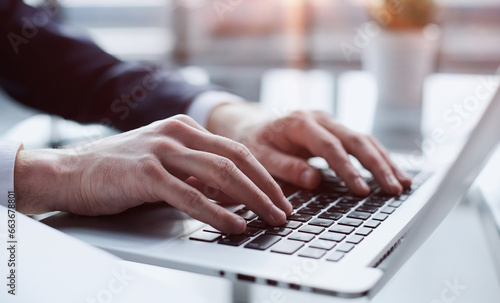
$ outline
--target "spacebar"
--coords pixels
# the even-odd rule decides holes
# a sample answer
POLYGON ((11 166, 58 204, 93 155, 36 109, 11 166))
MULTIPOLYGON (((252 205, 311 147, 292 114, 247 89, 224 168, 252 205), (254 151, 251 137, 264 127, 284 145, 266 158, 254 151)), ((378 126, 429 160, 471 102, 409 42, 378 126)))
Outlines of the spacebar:
POLYGON ((265 234, 259 236, 244 246, 246 248, 261 250, 265 250, 267 249, 276 243, 280 240, 281 240, 281 237, 277 236, 269 235, 265 234))

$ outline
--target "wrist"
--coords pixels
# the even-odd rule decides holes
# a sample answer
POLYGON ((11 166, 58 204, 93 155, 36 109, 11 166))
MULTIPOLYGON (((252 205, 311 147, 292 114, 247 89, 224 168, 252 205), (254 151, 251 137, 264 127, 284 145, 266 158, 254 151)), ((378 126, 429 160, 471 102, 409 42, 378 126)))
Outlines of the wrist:
POLYGON ((14 186, 16 194, 16 207, 18 211, 28 214, 35 214, 59 210, 63 210, 61 203, 68 200, 64 193, 68 191, 67 186, 71 169, 65 167, 62 160, 64 153, 59 150, 20 150, 16 158, 14 173, 14 186))

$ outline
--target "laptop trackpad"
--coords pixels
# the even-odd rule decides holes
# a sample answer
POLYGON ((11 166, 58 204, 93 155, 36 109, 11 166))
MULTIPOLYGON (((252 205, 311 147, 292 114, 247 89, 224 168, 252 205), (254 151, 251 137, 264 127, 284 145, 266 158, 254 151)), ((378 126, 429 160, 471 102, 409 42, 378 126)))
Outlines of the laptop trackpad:
POLYGON ((124 249, 131 250, 150 248, 159 245, 163 245, 181 236, 191 232, 202 226, 203 224, 165 203, 160 202, 158 203, 150 203, 137 207, 129 209, 122 213, 116 215, 93 217, 82 216, 65 213, 60 213, 46 219, 42 220, 42 222, 65 233, 96 246, 106 249, 115 250, 120 250, 124 249))

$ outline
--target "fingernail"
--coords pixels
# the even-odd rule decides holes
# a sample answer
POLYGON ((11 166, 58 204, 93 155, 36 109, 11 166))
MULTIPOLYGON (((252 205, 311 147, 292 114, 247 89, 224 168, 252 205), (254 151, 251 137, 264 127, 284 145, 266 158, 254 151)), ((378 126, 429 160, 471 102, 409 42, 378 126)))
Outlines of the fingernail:
POLYGON ((312 176, 313 178, 313 173, 311 170, 307 169, 308 170, 303 171, 301 175, 300 180, 301 184, 305 187, 309 187, 308 186, 311 182, 312 176))
POLYGON ((365 180, 361 177, 357 177, 359 178, 356 178, 355 182, 358 188, 361 189, 366 190, 364 191, 368 190, 369 191, 370 189, 368 185, 365 180))
POLYGON ((407 173, 403 171, 398 169, 397 171, 396 169, 396 171, 400 178, 404 179, 408 179, 411 180, 411 176, 407 174, 407 173))
POLYGON ((398 194, 401 192, 401 186, 399 182, 395 177, 395 176, 391 174, 386 176, 386 180, 393 188, 393 193, 398 194))
POLYGON ((242 217, 238 217, 240 218, 237 218, 237 222, 236 222, 235 226, 237 229, 237 230, 241 232, 241 233, 245 231, 246 227, 246 223, 244 219, 242 217))
POLYGON ((285 210, 285 215, 289 215, 291 214, 293 210, 293 206, 291 204, 288 200, 289 199, 284 198, 284 204, 287 208, 286 212, 285 210))
POLYGON ((284 212, 282 210, 275 206, 273 206, 270 214, 274 221, 281 221, 282 218, 286 216, 284 212))

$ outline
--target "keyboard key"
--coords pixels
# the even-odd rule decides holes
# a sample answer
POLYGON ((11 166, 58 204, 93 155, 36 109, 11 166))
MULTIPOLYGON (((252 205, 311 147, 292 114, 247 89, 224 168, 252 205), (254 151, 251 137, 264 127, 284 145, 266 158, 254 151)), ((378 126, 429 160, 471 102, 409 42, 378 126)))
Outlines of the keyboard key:
POLYGON ((363 226, 371 228, 376 228, 380 225, 380 221, 372 220, 369 221, 363 226))
POLYGON ((261 231, 261 229, 256 228, 248 226, 247 225, 246 229, 243 234, 247 235, 254 236, 260 233, 261 231))
POLYGON ((318 214, 321 210, 322 209, 308 207, 304 207, 300 209, 296 212, 299 214, 314 215, 318 214))
POLYGON ((346 240, 347 243, 358 244, 364 239, 364 237, 359 235, 354 235, 350 237, 346 240))
POLYGON ((272 227, 268 229, 267 228, 266 234, 276 235, 279 236, 284 236, 282 237, 289 235, 292 231, 291 229, 280 227, 272 227))
POLYGON ((381 191, 376 192, 373 196, 374 197, 376 197, 386 201, 394 197, 394 196, 385 192, 381 190, 381 191))
POLYGON ((339 220, 343 215, 344 214, 333 212, 326 211, 322 213, 317 217, 319 218, 333 220, 339 220))
POLYGON ((335 232, 345 234, 349 234, 353 232, 354 230, 354 228, 353 227, 338 225, 336 225, 329 229, 330 232, 335 232))
POLYGON ((305 242, 308 242, 312 240, 315 236, 312 234, 304 233, 300 232, 296 232, 294 233, 288 237, 288 239, 293 240, 305 242))
POLYGON ((356 196, 344 196, 346 197, 342 197, 342 201, 352 201, 359 202, 365 199, 364 197, 356 196))
POLYGON ((383 221, 389 216, 386 214, 379 213, 372 217, 372 219, 380 221, 383 221))
POLYGON ((315 200, 320 201, 324 201, 335 202, 340 196, 339 194, 333 193, 320 193, 316 198, 315 200))
POLYGON ((316 259, 318 259, 325 255, 326 254, 326 250, 308 247, 304 249, 299 253, 299 256, 304 257, 316 259))
POLYGON ((409 195, 405 194, 403 194, 396 199, 399 201, 406 201, 408 199, 409 195))
POLYGON ((326 250, 330 250, 336 246, 336 242, 327 240, 319 239, 314 240, 309 246, 310 247, 322 249, 326 250))
POLYGON ((396 208, 388 206, 384 208, 380 211, 382 212, 380 213, 391 214, 396 210, 396 208))
POLYGON ((261 250, 265 250, 267 249, 276 243, 281 240, 281 237, 272 235, 265 234, 259 236, 244 246, 246 248, 261 250))
POLYGON ((343 234, 336 233, 332 232, 328 232, 323 234, 319 237, 319 238, 323 240, 327 240, 331 241, 340 242, 347 237, 343 234))
POLYGON ((298 214, 293 214, 287 219, 295 221, 305 222, 309 221, 312 217, 311 215, 302 214, 296 213, 298 214))
POLYGON ((221 238, 221 234, 210 232, 203 231, 200 231, 196 232, 189 237, 189 239, 194 240, 206 242, 214 242, 220 239, 221 238))
POLYGON ((403 203, 400 201, 394 201, 390 203, 389 206, 397 208, 398 207, 403 203))
POLYGON ((356 235, 367 236, 373 231, 373 229, 366 227, 362 227, 358 229, 357 229, 355 233, 356 235))
POLYGON ((242 209, 242 210, 237 211, 234 213, 240 216, 247 221, 253 220, 253 219, 257 217, 257 215, 250 210, 246 210, 242 209))
POLYGON ((340 187, 333 187, 329 188, 329 191, 336 193, 344 194, 349 193, 349 189, 348 188, 343 186, 338 186, 340 187))
POLYGON ((222 232, 216 229, 211 226, 205 226, 207 227, 203 228, 203 231, 211 232, 216 233, 222 234, 222 232))
POLYGON ((330 205, 331 202, 329 201, 325 201, 313 200, 315 201, 311 201, 308 205, 310 207, 319 208, 321 209, 326 207, 330 205))
POLYGON ((352 218, 357 219, 364 220, 368 219, 371 215, 371 214, 363 212, 354 211, 347 215, 348 218, 352 218))
POLYGON ((300 227, 301 225, 302 227, 302 223, 301 223, 297 221, 286 221, 286 223, 280 227, 292 228, 290 229, 296 229, 300 227))
POLYGON ((220 242, 217 243, 221 244, 233 246, 238 246, 244 243, 250 239, 250 237, 246 235, 229 235, 224 238, 218 241, 220 242))
POLYGON ((309 225, 312 225, 324 227, 330 227, 334 222, 333 220, 323 219, 321 218, 317 218, 312 220, 309 222, 309 225))
POLYGON ((338 251, 346 253, 350 252, 354 247, 354 244, 346 243, 345 243, 341 245, 337 248, 337 252, 338 251))
POLYGON ((301 199, 307 201, 308 201, 315 197, 317 195, 311 191, 304 190, 300 190, 294 197, 296 199, 301 199))
POLYGON ((328 261, 337 262, 341 260, 344 256, 345 255, 344 253, 339 251, 336 251, 334 252, 328 256, 326 260, 328 261))
POLYGON ((365 202, 364 201, 361 207, 373 207, 377 208, 382 206, 385 205, 386 201, 377 200, 377 199, 368 198, 365 202))
POLYGON ((269 225, 265 222, 259 219, 255 220, 253 220, 246 225, 252 227, 262 229, 269 227, 269 225))
POLYGON ((373 214, 373 213, 377 212, 377 211, 379 207, 375 206, 365 205, 363 205, 359 207, 355 210, 361 212, 365 212, 373 214))
POLYGON ((296 241, 288 240, 284 239, 286 240, 281 241, 274 246, 271 250, 271 252, 279 253, 284 254, 290 255, 294 253, 302 247, 304 246, 304 243, 296 241))
POLYGON ((301 232, 309 233, 317 235, 321 233, 326 229, 318 226, 306 225, 299 229, 300 233, 301 232))
POLYGON ((359 200, 355 200, 347 199, 344 197, 340 199, 336 204, 337 205, 351 207, 351 208, 355 206, 359 203, 359 200))
POLYGON ((362 220, 352 219, 346 218, 344 218, 338 222, 338 224, 350 226, 356 227, 360 226, 363 222, 362 220))
POLYGON ((347 206, 344 206, 334 205, 327 210, 331 212, 336 212, 344 214, 348 212, 351 208, 347 206))

